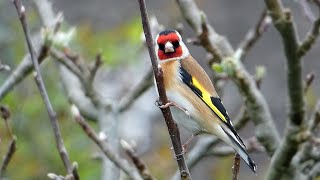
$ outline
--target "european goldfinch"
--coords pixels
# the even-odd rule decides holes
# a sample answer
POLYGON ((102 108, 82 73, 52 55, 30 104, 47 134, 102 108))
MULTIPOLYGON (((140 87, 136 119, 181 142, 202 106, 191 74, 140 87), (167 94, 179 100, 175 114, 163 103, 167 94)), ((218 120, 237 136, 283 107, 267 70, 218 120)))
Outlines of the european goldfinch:
POLYGON ((234 148, 234 149, 254 172, 256 171, 256 166, 254 162, 247 153, 245 145, 234 128, 226 110, 225 109, 210 79, 204 70, 190 54, 179 33, 174 30, 166 30, 161 32, 156 36, 155 49, 159 64, 162 67, 164 84, 168 98, 176 107, 171 108, 173 117, 177 124, 182 126, 193 133, 195 135, 202 133, 212 134, 217 136, 226 143, 234 148), (185 113, 177 112, 183 109, 185 113))

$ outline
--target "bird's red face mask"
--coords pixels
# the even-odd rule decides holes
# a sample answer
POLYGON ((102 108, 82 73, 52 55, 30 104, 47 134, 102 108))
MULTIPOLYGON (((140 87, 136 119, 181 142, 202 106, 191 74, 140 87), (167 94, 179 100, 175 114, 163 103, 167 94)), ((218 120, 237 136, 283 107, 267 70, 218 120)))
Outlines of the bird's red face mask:
POLYGON ((180 38, 176 33, 175 31, 168 30, 160 33, 157 39, 157 43, 159 48, 157 53, 159 60, 166 60, 168 59, 181 57, 183 53, 182 48, 180 45, 180 38))

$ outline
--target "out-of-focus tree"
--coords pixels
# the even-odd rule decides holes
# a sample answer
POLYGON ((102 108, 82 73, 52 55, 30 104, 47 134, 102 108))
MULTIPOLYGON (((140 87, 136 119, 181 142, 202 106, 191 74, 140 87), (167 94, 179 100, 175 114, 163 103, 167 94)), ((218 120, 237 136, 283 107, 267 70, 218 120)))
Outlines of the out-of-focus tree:
MULTIPOLYGON (((237 174, 239 166, 231 170, 232 158, 235 152, 231 148, 220 144, 220 140, 214 137, 199 137, 193 148, 183 155, 178 152, 182 150, 178 130, 175 135, 168 125, 175 153, 172 153, 167 139, 162 138, 165 134, 161 129, 166 129, 155 119, 161 119, 154 104, 157 98, 154 90, 150 88, 153 80, 149 57, 145 44, 152 48, 152 38, 145 27, 146 40, 144 35, 142 26, 150 25, 152 37, 165 28, 153 16, 148 20, 143 16, 145 12, 142 8, 142 24, 139 17, 134 17, 119 28, 96 32, 88 25, 73 27, 63 19, 62 13, 54 11, 49 0, 34 0, 21 3, 20 0, 13 0, 16 9, 8 2, 0 2, 0 9, 11 8, 6 15, 1 13, 4 26, 0 26, 0 69, 1 77, 0 95, 1 103, 0 112, 3 120, 0 124, 0 153, 3 157, 0 172, 0 178, 7 177, 11 179, 43 179, 47 174, 50 179, 124 179, 128 177, 132 179, 178 179, 205 178, 210 175, 215 179, 238 178, 237 174), (215 159, 214 174, 192 175, 195 165, 200 166, 206 157, 231 157, 224 160, 215 159), (180 156, 176 159, 181 170, 175 172, 174 155, 180 156)), ((177 7, 191 29, 179 26, 175 27, 183 33, 193 33, 194 38, 184 38, 193 45, 200 46, 206 51, 208 67, 213 75, 212 79, 222 94, 226 90, 225 85, 231 80, 243 100, 239 113, 233 118, 236 130, 244 129, 248 122, 253 122, 252 137, 245 140, 249 152, 255 152, 269 157, 267 165, 258 164, 265 172, 258 171, 257 176, 239 175, 247 179, 314 179, 320 176, 319 145, 320 99, 310 97, 310 90, 319 72, 307 72, 307 77, 303 76, 305 57, 316 43, 319 33, 320 21, 319 0, 302 0, 294 3, 302 9, 299 16, 303 16, 312 24, 305 36, 298 32, 296 22, 290 9, 284 7, 281 0, 266 0, 261 14, 245 36, 238 47, 234 48, 226 36, 219 34, 209 22, 206 15, 193 0, 176 0, 177 7), (282 45, 287 87, 287 96, 288 102, 284 130, 281 134, 277 126, 278 117, 274 117, 271 111, 273 105, 262 92, 261 85, 268 69, 257 65, 255 74, 251 74, 244 62, 258 41, 272 25, 281 41, 275 41, 282 45)), ((167 121, 169 111, 161 109, 167 121)), ((239 163, 236 157, 234 167, 239 163)), ((158 68, 154 66, 155 74, 158 68)), ((136 12, 140 11, 137 5, 136 12)))

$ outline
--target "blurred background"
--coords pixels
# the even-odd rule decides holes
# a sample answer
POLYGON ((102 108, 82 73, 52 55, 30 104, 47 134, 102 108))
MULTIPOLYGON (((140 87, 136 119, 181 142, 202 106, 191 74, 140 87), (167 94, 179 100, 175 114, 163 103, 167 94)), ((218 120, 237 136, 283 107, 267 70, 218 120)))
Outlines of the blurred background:
MULTIPOLYGON (((51 0, 55 12, 63 12, 65 20, 63 28, 76 27, 76 33, 70 47, 77 53, 84 57, 88 63, 92 63, 97 53, 102 52, 104 63, 95 81, 95 87, 99 90, 101 97, 117 101, 138 83, 150 65, 149 57, 141 39, 142 31, 140 16, 137 1, 129 0, 93 0, 89 1, 83 0, 74 1, 70 0, 51 0)), ((10 122, 18 139, 17 144, 18 148, 7 170, 7 179, 45 179, 48 172, 64 172, 63 165, 56 150, 53 134, 44 105, 32 76, 30 74, 25 80, 14 88, 1 102, 10 108, 12 115, 10 122)), ((160 111, 153 105, 157 97, 153 86, 133 104, 130 109, 119 115, 121 137, 136 144, 136 150, 149 167, 152 173, 159 179, 168 179, 173 175, 177 167, 174 158, 168 133, 160 111)), ((54 60, 48 60, 41 67, 50 98, 58 115, 65 144, 72 160, 78 162, 81 179, 100 179, 101 173, 101 163, 96 146, 87 137, 73 119, 70 113, 68 99, 54 60)), ((272 24, 244 59, 244 64, 253 75, 258 64, 266 67, 266 73, 261 88, 269 105, 278 129, 281 135, 286 121, 287 109, 287 100, 285 58, 280 37, 272 24)), ((264 8, 264 3, 260 1, 243 0, 239 2, 228 0, 196 0, 197 5, 205 12, 209 21, 219 34, 225 35, 235 48, 240 44, 248 30, 254 26, 264 8)), ((19 64, 26 52, 24 38, 15 9, 9 0, 1 0, 0 5, 0 58, 1 62, 10 66, 12 70, 19 64)), ((148 13, 155 16, 161 24, 168 28, 174 29, 179 22, 183 24, 183 38, 192 38, 196 35, 182 17, 175 1, 165 0, 147 0, 148 13)), ((201 161, 191 170, 191 174, 194 179, 208 180, 213 179, 230 179, 233 156, 228 157, 208 157, 201 161)), ((304 76, 313 71, 316 76, 314 83, 306 94, 306 108, 308 116, 320 94, 320 82, 319 78, 320 66, 319 56, 320 48, 320 42, 304 57, 304 76)), ((229 80, 223 91, 222 99, 231 117, 236 117, 242 104, 242 100, 234 84, 229 80)), ((240 174, 240 179, 262 179, 269 161, 265 153, 252 154, 258 166, 258 174, 254 175, 246 165, 242 163, 240 174)), ((304 37, 311 26, 297 1, 284 1, 286 6, 292 9, 300 37, 304 37)), ((41 23, 33 4, 30 0, 25 0, 31 32, 35 34, 40 31, 41 23)), ((207 62, 206 53, 202 47, 187 44, 192 54, 207 71, 212 74, 207 62)), ((9 138, 4 123, 0 121, 0 156, 5 154, 9 138)), ((250 124, 239 132, 244 139, 253 136, 252 125, 250 124)), ((190 134, 180 127, 183 143, 189 138, 190 134)), ((13 72, 0 72, 0 84, 13 72)), ((99 126, 94 122, 89 122, 98 132, 99 126)), ((192 143, 197 142, 197 137, 192 143)))

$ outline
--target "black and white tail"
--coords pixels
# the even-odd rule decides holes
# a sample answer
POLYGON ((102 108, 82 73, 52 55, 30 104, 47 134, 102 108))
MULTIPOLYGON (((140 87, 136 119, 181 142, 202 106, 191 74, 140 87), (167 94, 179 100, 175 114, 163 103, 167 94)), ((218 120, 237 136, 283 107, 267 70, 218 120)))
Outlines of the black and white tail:
POLYGON ((227 127, 225 128, 221 126, 222 130, 224 131, 226 135, 224 139, 223 140, 227 143, 234 148, 234 149, 246 163, 252 170, 255 174, 256 172, 256 165, 252 159, 247 152, 245 148, 246 148, 243 142, 240 137, 236 132, 231 130, 227 127))

